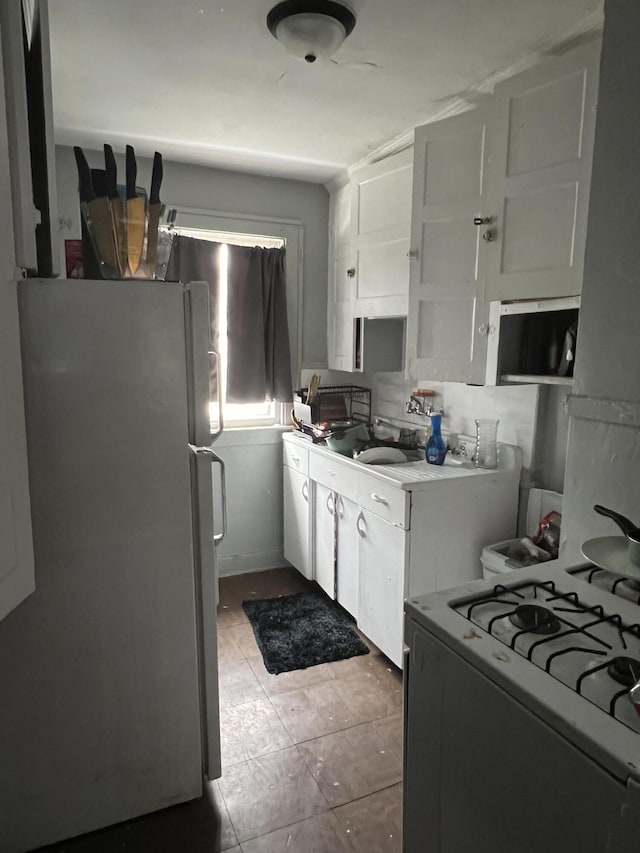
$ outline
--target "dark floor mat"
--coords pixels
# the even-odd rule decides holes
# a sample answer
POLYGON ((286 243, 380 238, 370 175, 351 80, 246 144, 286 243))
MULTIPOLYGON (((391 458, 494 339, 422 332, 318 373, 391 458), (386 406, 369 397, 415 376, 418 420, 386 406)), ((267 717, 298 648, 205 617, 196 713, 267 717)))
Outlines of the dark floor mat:
POLYGON ((341 660, 368 653, 369 649, 355 631, 344 612, 322 592, 311 592, 243 602, 243 607, 251 623, 268 673, 275 674, 306 668, 323 663, 341 660))

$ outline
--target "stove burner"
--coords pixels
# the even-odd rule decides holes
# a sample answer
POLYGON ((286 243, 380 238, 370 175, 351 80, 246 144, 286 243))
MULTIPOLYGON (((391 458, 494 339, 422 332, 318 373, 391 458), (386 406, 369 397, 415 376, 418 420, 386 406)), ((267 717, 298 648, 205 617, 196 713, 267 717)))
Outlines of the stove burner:
POLYGON ((626 687, 631 687, 640 680, 640 661, 624 656, 613 658, 607 669, 608 674, 616 681, 626 687))
POLYGON ((553 634, 560 630, 561 624, 557 617, 549 610, 539 605, 527 604, 523 604, 518 606, 514 612, 509 615, 510 621, 517 627, 523 630, 539 634, 553 634))

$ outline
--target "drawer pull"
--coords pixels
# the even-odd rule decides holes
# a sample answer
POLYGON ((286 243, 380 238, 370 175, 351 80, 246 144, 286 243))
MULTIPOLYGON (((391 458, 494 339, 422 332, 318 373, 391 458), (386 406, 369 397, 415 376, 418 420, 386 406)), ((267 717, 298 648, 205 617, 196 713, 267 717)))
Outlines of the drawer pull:
POLYGON ((344 504, 341 496, 337 495, 337 508, 338 516, 343 519, 344 513, 344 504))
POLYGON ((372 499, 377 502, 386 505, 388 505, 388 501, 383 497, 379 495, 376 493, 372 493, 371 496, 372 499))
POLYGON ((334 492, 329 492, 327 496, 326 502, 326 506, 329 513, 332 517, 335 513, 336 506, 335 497, 334 492))
POLYGON ((302 495, 304 499, 304 500, 308 502, 309 498, 308 486, 308 482, 306 479, 302 486, 302 495))
POLYGON ((332 477, 334 477, 336 476, 336 472, 335 471, 331 469, 327 469, 327 473, 332 477))
POLYGON ((363 538, 366 537, 366 530, 361 529, 361 522, 366 526, 366 522, 362 511, 360 511, 356 521, 356 526, 358 534, 363 538))
POLYGON ((295 465, 299 467, 301 462, 300 458, 294 454, 293 455, 292 453, 291 458, 295 465))

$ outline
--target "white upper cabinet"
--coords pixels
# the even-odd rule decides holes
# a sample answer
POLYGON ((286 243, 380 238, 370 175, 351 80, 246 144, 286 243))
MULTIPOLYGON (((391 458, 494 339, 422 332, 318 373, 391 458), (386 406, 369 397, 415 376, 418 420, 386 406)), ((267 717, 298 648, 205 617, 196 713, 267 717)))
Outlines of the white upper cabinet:
POLYGON ((351 238, 351 186, 346 185, 332 195, 330 217, 330 274, 328 300, 328 365, 331 370, 353 371, 355 367, 354 277, 351 238))
MULTIPOLYGON (((5 216, 0 234, 0 620, 4 617, 29 595, 35 588, 33 550, 27 464, 27 454, 19 338, 17 297, 16 292, 14 235, 11 216, 5 216)), ((0 60, 0 194, 3 199, 11 199, 7 126, 4 99, 4 87, 3 66, 0 60)))
POLYGON ((479 226, 473 221, 487 216, 487 172, 489 153, 489 109, 483 108, 417 128, 415 133, 413 196, 411 235, 411 267, 407 329, 407 374, 413 378, 480 383, 484 382, 488 327, 488 307, 485 301, 485 256, 482 236, 486 236, 487 226, 479 226))
POLYGON ((590 183, 595 127, 600 47, 599 42, 585 45, 557 59, 543 63, 496 86, 494 97, 490 189, 490 210, 495 219, 495 239, 487 250, 487 299, 492 300, 514 300, 577 295, 581 292, 590 183))
POLYGON ((409 256, 413 163, 413 154, 408 149, 355 172, 352 179, 352 219, 351 224, 355 271, 355 315, 363 317, 384 317, 407 315, 409 275, 409 256))

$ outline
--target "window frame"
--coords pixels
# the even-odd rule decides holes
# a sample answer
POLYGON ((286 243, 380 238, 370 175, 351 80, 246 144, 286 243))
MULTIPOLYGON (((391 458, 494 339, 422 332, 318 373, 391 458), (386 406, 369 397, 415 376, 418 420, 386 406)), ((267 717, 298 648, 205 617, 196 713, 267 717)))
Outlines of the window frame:
MULTIPOLYGON (((302 359, 303 265, 303 251, 304 227, 300 221, 277 218, 219 212, 167 204, 163 220, 163 226, 179 230, 198 232, 202 239, 207 231, 215 242, 232 242, 235 234, 241 243, 241 237, 263 237, 283 241, 286 248, 286 279, 287 311, 293 388, 300 373, 302 359), (220 237, 230 238, 221 241, 220 237)), ((273 414, 242 419, 224 416, 225 428, 235 428, 280 426, 288 424, 291 401, 274 404, 273 414)))

